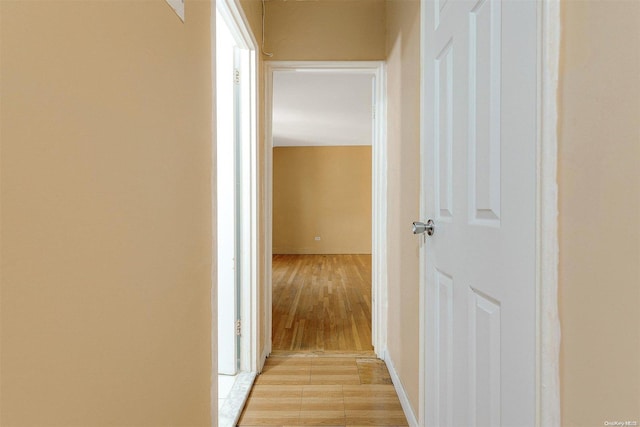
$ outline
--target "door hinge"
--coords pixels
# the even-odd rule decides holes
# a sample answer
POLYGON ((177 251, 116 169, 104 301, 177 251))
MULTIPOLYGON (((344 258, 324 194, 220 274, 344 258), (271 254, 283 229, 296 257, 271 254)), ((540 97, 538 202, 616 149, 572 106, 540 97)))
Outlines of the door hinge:
POLYGON ((234 72, 234 82, 235 84, 239 84, 240 82, 240 73, 238 69, 235 69, 234 72))
POLYGON ((241 321, 239 318, 236 322, 236 336, 241 336, 241 321))

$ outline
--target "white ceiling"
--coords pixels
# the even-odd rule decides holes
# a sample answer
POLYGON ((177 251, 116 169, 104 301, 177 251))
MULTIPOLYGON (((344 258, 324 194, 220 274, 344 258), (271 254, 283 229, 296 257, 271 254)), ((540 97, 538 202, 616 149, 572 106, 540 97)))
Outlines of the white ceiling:
POLYGON ((372 145, 372 87, 373 75, 349 72, 295 71, 280 71, 274 73, 273 92, 273 146, 323 146, 346 145, 372 145))

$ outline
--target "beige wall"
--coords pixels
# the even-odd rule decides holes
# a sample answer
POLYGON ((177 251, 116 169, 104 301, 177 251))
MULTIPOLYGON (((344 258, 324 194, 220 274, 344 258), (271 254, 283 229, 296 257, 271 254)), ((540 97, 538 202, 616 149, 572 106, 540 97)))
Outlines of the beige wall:
POLYGON ((420 5, 418 0, 387 0, 388 141, 388 275, 389 279, 388 304, 388 351, 411 403, 414 414, 418 417, 419 389, 419 334, 419 239, 410 232, 411 223, 419 218, 420 182, 419 158, 420 154, 419 138, 420 36, 420 5))
POLYGON ((211 78, 210 11, 208 2, 187 1, 184 25, 164 1, 88 2, 16 2, 0 1, 1 37, 1 250, 1 425, 14 427, 55 426, 210 426, 211 340, 211 116, 211 78))
POLYGON ((559 168, 560 212, 560 304, 562 331, 561 380, 563 426, 602 426, 605 421, 640 421, 640 273, 640 2, 629 1, 585 2, 563 1, 560 94, 559 168))
MULTIPOLYGON (((240 5, 250 26, 250 29, 259 45, 260 46, 262 38, 262 5, 261 0, 239 0, 240 5)), ((259 57, 261 56, 259 53, 259 57)))
POLYGON ((385 59, 385 0, 338 0, 304 1, 268 0, 266 4, 265 51, 273 54, 272 60, 381 60, 385 59))
POLYGON ((371 170, 372 163, 370 146, 329 146, 325 147, 276 147, 273 151, 273 254, 371 254, 372 200, 371 186, 372 180, 371 170), (313 240, 317 236, 321 237, 320 241, 313 240))

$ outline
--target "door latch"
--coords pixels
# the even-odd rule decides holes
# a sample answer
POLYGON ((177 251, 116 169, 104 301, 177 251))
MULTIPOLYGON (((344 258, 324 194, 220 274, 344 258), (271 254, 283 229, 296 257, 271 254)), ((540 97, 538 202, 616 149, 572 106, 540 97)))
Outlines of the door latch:
POLYGON ((413 222, 413 229, 412 227, 413 234, 422 234, 426 232, 427 236, 432 236, 434 233, 435 229, 435 225, 433 221, 434 220, 429 219, 426 223, 421 222, 417 221, 418 222, 413 222))

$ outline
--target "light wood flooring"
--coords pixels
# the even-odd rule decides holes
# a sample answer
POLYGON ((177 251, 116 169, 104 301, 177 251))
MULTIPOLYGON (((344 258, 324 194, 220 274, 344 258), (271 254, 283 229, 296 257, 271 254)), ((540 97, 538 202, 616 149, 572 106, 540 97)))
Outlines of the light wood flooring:
POLYGON ((275 255, 273 259, 273 351, 262 372, 256 380, 238 424, 243 427, 271 425, 287 426, 406 426, 407 422, 384 361, 376 359, 371 342, 371 257, 367 255, 275 255))
POLYGON ((371 255, 274 255, 272 271, 273 295, 273 337, 272 348, 275 354, 279 352, 342 352, 372 354, 371 321, 371 255))
POLYGON ((384 362, 371 357, 328 357, 298 356, 282 357, 274 356, 267 360, 262 374, 258 376, 238 424, 240 427, 272 425, 287 426, 406 426, 407 422, 384 362))

